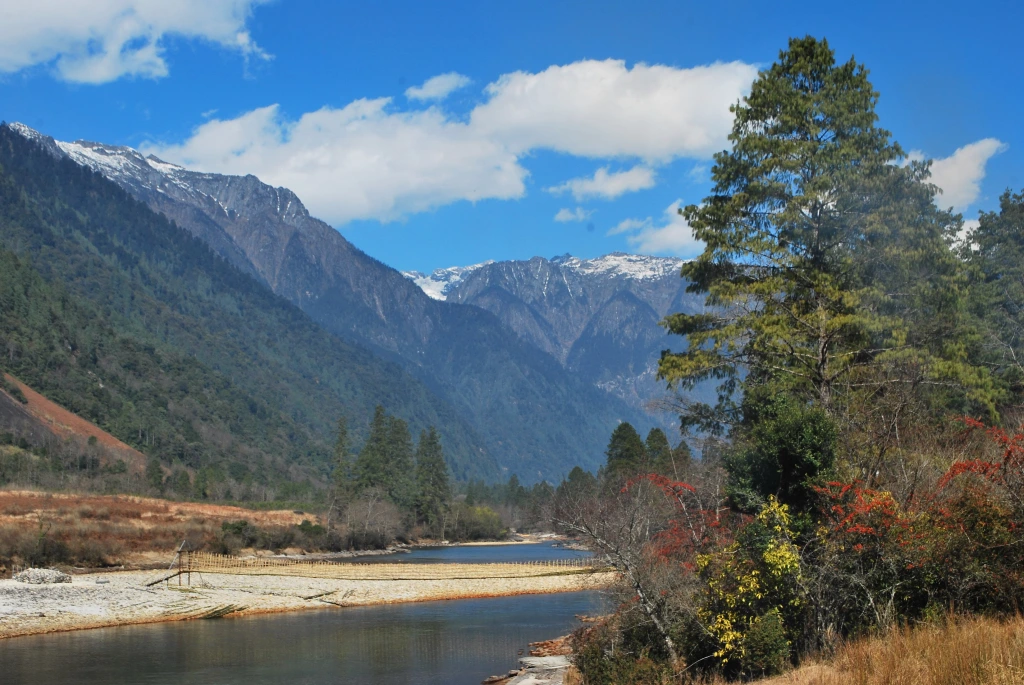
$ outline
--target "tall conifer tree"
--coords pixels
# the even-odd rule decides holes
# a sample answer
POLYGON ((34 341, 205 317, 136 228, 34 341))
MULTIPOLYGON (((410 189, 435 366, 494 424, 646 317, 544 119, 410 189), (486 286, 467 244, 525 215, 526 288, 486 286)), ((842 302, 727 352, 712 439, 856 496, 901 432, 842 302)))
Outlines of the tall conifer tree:
POLYGON ((632 475, 645 468, 648 460, 647 452, 644 443, 636 429, 629 422, 621 422, 613 431, 606 451, 608 472, 617 476, 627 476, 632 475))
POLYGON ((417 512, 419 519, 436 532, 441 533, 437 530, 450 500, 450 486, 447 466, 444 459, 442 447, 436 430, 432 425, 429 429, 421 432, 417 449, 416 460, 417 512))
POLYGON ((966 363, 962 324, 963 267, 947 244, 961 224, 958 218, 933 206, 935 187, 927 183, 929 163, 909 161, 887 131, 877 126, 877 96, 865 68, 852 59, 839 65, 826 40, 794 39, 771 67, 760 73, 745 100, 733 107, 732 148, 715 155, 712 195, 680 211, 706 249, 682 268, 692 293, 706 294, 707 310, 698 314, 672 314, 665 319, 666 328, 689 339, 685 353, 663 352, 658 374, 683 390, 709 378, 720 381, 718 406, 695 405, 683 421, 713 431, 736 423, 743 414, 735 403, 738 388, 772 385, 769 394, 783 392, 820 405, 830 417, 840 417, 857 393, 881 391, 893 383, 893 373, 904 374, 899 383, 960 385, 977 404, 992 407, 983 373, 966 363))

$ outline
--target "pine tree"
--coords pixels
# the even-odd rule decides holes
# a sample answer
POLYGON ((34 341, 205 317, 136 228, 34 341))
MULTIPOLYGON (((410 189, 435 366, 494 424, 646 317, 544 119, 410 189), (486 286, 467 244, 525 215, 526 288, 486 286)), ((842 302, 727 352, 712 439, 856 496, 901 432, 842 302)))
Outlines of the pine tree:
POLYGON ((614 477, 618 477, 634 475, 646 467, 648 460, 646 448, 640 436, 632 425, 627 422, 621 422, 613 431, 606 451, 607 461, 607 472, 614 477))
POLYGON ((421 432, 416 455, 417 517, 435 532, 443 535, 443 531, 438 530, 449 503, 451 494, 448 471, 439 437, 435 428, 432 425, 429 429, 421 432))
POLYGON ((358 456, 355 466, 357 487, 360 491, 370 488, 386 488, 387 474, 387 459, 388 431, 387 416, 382 406, 377 405, 370 426, 368 438, 358 456))
POLYGON ((349 493, 353 487, 355 478, 354 465, 350 448, 347 421, 346 416, 341 416, 338 421, 337 428, 337 435, 334 447, 332 475, 333 486, 337 494, 349 493))
POLYGON ((678 470, 673 461, 673 451, 663 430, 656 427, 650 430, 645 441, 646 451, 651 470, 657 473, 674 477, 678 477, 678 470))
POLYGON ((411 510, 415 507, 415 468, 413 443, 407 423, 399 418, 390 415, 387 420, 386 478, 382 485, 392 501, 402 509, 411 510))
POLYGON ((706 249, 682 268, 692 293, 706 294, 707 309, 698 315, 674 314, 664 320, 669 331, 689 338, 686 352, 663 352, 658 375, 683 390, 707 379, 720 381, 717 406, 695 404, 683 421, 715 432, 737 423, 743 414, 736 402, 739 388, 771 383, 774 393, 792 394, 821 406, 829 416, 838 417, 857 395, 891 388, 893 373, 918 374, 898 382, 966 387, 972 402, 992 407, 983 373, 966 363, 961 316, 964 272, 947 243, 960 224, 956 217, 933 206, 935 187, 928 184, 929 163, 911 162, 885 129, 877 127, 877 96, 864 67, 853 60, 838 65, 828 43, 809 37, 792 40, 777 62, 759 75, 746 99, 733 107, 732 149, 715 155, 712 195, 680 211, 706 249))
POLYGON ((975 282, 971 287, 972 309, 984 326, 984 337, 979 355, 994 371, 998 380, 1011 394, 1015 404, 1019 405, 1024 394, 1024 191, 1013 193, 1008 189, 1000 198, 999 212, 980 212, 978 227, 972 231, 963 251, 964 257, 975 269, 975 282))

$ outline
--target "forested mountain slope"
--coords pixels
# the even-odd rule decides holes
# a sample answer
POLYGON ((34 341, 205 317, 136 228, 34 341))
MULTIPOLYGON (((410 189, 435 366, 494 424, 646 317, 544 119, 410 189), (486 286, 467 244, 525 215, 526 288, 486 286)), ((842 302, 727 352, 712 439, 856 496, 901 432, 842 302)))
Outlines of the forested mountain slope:
POLYGON ((20 125, 13 126, 21 135, 106 176, 207 243, 225 259, 263 280, 278 294, 297 305, 325 329, 398 362, 450 404, 463 416, 507 474, 515 471, 528 483, 544 478, 557 479, 578 463, 593 469, 601 460, 606 437, 620 420, 648 423, 642 413, 564 368, 554 357, 520 338, 491 313, 479 308, 433 300, 397 271, 362 253, 330 226, 312 217, 291 190, 270 187, 253 176, 240 177, 192 172, 126 148, 83 142, 61 143, 20 125))
POLYGON ((6 125, 0 130, 0 365, 42 393, 147 454, 195 468, 213 467, 238 479, 294 483, 326 474, 335 421, 344 414, 359 437, 378 403, 409 422, 413 430, 438 425, 456 478, 494 478, 499 470, 480 439, 451 406, 402 369, 324 331, 304 313, 210 250, 203 242, 127 194, 122 188, 72 161, 56 157, 6 125))

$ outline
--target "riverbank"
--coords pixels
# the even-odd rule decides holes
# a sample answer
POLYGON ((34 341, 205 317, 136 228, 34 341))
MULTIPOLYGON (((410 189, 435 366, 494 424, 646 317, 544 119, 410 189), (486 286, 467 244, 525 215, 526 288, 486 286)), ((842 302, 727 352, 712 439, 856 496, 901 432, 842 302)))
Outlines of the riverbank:
POLYGON ((152 571, 122 571, 75 576, 71 584, 31 585, 11 580, 0 580, 0 638, 102 627, 194 619, 244 616, 280 612, 395 603, 557 593, 596 589, 606 586, 614 579, 611 573, 561 575, 516 578, 441 580, 341 580, 285 576, 193 574, 192 585, 178 586, 178 578, 148 588, 146 584, 160 577, 161 573, 152 571))

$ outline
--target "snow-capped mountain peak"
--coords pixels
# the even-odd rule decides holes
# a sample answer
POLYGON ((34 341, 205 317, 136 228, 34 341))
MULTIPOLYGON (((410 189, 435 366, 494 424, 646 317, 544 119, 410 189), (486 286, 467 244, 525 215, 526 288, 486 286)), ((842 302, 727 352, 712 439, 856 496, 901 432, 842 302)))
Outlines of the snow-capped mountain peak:
MULTIPOLYGON (((676 258, 639 255, 617 252, 592 259, 581 259, 568 254, 554 257, 547 261, 561 268, 574 272, 583 276, 628 279, 640 281, 658 280, 669 276, 678 277, 684 260, 676 258)), ((478 264, 461 267, 457 266, 437 269, 428 274, 417 271, 402 272, 411 280, 433 299, 446 300, 449 294, 471 273, 483 267, 493 264, 495 260, 490 260, 478 264)))
POLYGON ((478 264, 460 267, 439 268, 428 274, 417 271, 401 272, 404 276, 410 279, 430 297, 437 300, 445 300, 449 292, 470 273, 478 269, 493 263, 493 259, 478 264))
POLYGON ((657 257, 616 252, 596 258, 586 260, 567 255, 550 260, 563 267, 584 275, 600 275, 638 280, 650 280, 659 279, 669 275, 678 276, 684 260, 668 257, 657 257))

